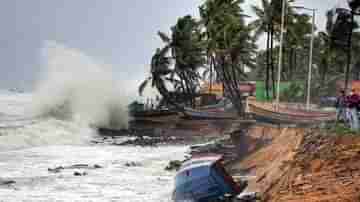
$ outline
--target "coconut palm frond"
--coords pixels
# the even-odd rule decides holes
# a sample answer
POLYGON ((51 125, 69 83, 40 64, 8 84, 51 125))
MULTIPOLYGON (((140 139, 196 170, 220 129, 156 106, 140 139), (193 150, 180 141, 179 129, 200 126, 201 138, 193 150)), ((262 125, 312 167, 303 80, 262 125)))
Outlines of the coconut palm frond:
POLYGON ((161 39, 164 43, 170 43, 171 41, 170 37, 167 36, 164 32, 158 31, 158 34, 161 39))
POLYGON ((152 78, 153 77, 149 77, 146 79, 139 85, 138 90, 139 95, 142 96, 145 89, 148 83, 152 78))

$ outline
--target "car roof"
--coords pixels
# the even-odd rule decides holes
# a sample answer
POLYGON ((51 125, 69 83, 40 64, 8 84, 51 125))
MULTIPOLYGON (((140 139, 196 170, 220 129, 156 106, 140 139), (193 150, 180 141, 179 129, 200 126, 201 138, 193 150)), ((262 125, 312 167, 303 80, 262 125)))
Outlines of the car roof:
POLYGON ((179 171, 179 173, 180 173, 186 170, 192 169, 198 167, 211 166, 215 163, 221 160, 222 158, 222 156, 220 155, 213 155, 209 156, 201 156, 192 158, 189 160, 185 162, 184 162, 179 171))

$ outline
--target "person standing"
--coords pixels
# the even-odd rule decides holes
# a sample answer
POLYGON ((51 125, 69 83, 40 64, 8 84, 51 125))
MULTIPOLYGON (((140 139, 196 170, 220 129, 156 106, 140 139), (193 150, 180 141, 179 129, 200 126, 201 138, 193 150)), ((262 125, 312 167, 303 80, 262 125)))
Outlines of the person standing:
POLYGON ((357 109, 359 105, 360 101, 360 98, 358 94, 353 90, 352 90, 349 96, 348 96, 346 100, 348 109, 349 110, 350 118, 350 123, 351 129, 357 131, 359 128, 359 122, 357 113, 357 109))
POLYGON ((346 120, 346 98, 345 91, 343 90, 341 90, 339 96, 337 98, 335 106, 336 108, 336 116, 337 120, 344 121, 346 120))

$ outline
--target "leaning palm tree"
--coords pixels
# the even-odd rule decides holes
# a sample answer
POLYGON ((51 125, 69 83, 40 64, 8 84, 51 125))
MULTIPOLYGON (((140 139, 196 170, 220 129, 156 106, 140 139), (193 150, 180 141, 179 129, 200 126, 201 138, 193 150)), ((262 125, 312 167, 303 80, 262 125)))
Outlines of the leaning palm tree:
POLYGON ((207 48, 208 62, 213 65, 216 72, 223 84, 226 96, 229 97, 233 104, 236 108, 240 116, 244 116, 244 106, 242 102, 243 96, 239 89, 239 83, 241 80, 245 80, 246 75, 243 71, 243 65, 252 66, 253 64, 253 56, 255 48, 253 39, 250 35, 251 27, 246 26, 244 18, 245 16, 240 6, 243 0, 206 0, 200 8, 200 14, 205 30, 207 48))
POLYGON ((150 82, 151 82, 151 86, 156 88, 160 94, 166 101, 171 103, 172 101, 171 97, 170 96, 169 91, 166 86, 166 82, 167 80, 166 76, 168 76, 172 71, 170 67, 171 62, 169 57, 167 55, 168 49, 169 51, 168 47, 161 48, 163 49, 158 48, 155 53, 152 57, 151 61, 151 65, 150 76, 143 81, 140 85, 138 89, 140 95, 141 95, 148 84, 150 82))
POLYGON ((201 40, 199 25, 195 19, 188 15, 178 19, 176 25, 171 28, 171 38, 163 32, 158 32, 158 35, 165 45, 163 49, 159 49, 152 58, 151 67, 151 76, 142 83, 139 88, 139 93, 143 93, 142 92, 149 81, 152 81, 152 86, 157 88, 162 96, 174 105, 175 98, 169 95, 174 93, 168 91, 165 84, 172 84, 174 90, 176 95, 182 99, 176 99, 176 103, 180 101, 185 104, 189 103, 191 106, 195 106, 195 98, 198 88, 199 90, 201 75, 200 77, 199 69, 204 66, 205 61, 203 43, 201 40), (175 64, 172 66, 169 64, 175 64))
POLYGON ((201 76, 199 72, 200 68, 204 67, 205 60, 204 47, 199 28, 199 23, 193 18, 189 15, 187 15, 178 19, 176 25, 171 28, 171 38, 164 33, 160 32, 159 33, 163 41, 170 48, 171 57, 174 62, 174 70, 172 74, 172 78, 176 77, 180 79, 180 88, 182 93, 186 99, 190 101, 190 105, 194 106, 195 102, 195 96, 198 89, 199 89, 201 76))

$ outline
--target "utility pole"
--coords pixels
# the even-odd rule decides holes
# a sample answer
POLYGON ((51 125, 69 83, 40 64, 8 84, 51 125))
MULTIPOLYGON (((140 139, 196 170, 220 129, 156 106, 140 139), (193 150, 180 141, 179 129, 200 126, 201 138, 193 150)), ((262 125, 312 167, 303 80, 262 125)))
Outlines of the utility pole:
POLYGON ((276 107, 278 110, 280 99, 280 86, 281 78, 282 66, 283 48, 284 30, 285 17, 286 5, 286 1, 288 0, 282 0, 282 8, 281 23, 281 27, 280 44, 280 48, 278 66, 278 75, 277 86, 276 103, 276 107))
POLYGON ((311 37, 310 48, 309 63, 308 76, 307 91, 306 108, 308 110, 310 109, 310 105, 311 89, 311 78, 312 74, 313 56, 313 50, 314 40, 315 22, 315 9, 309 9, 313 11, 312 22, 312 30, 311 37))
POLYGON ((348 39, 348 50, 347 55, 348 61, 347 59, 347 64, 345 72, 345 92, 347 92, 349 85, 350 75, 349 77, 351 67, 352 53, 352 35, 353 31, 354 17, 354 13, 355 12, 351 11, 351 22, 348 39))

